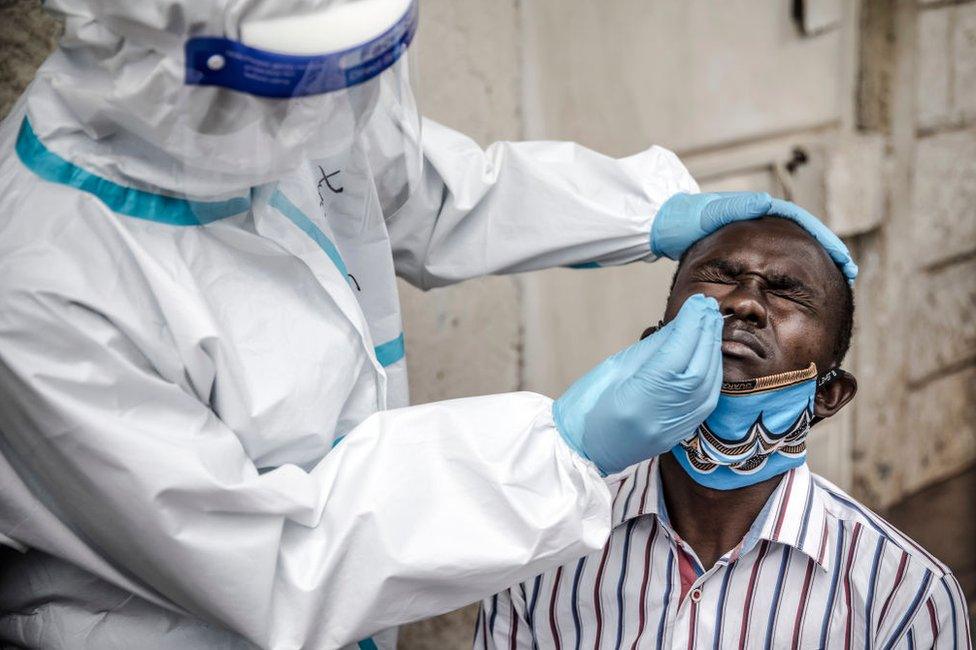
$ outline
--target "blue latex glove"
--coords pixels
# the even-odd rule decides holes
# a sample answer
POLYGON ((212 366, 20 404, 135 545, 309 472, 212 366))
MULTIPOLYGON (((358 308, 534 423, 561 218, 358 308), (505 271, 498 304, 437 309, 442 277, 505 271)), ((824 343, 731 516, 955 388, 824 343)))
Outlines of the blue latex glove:
POLYGON ((767 193, 739 192, 720 192, 716 193, 686 194, 680 193, 673 196, 662 206, 653 223, 651 235, 651 249, 654 254, 677 260, 691 246, 700 239, 733 222, 768 216, 779 216, 792 220, 813 236, 841 269, 848 281, 853 283, 859 271, 844 243, 817 218, 802 208, 788 201, 771 198, 767 193))
POLYGON ((617 472, 631 465, 664 453, 693 431, 715 408, 719 395, 722 378, 721 340, 723 325, 716 300, 697 294, 687 300, 674 320, 657 332, 607 359, 577 381, 553 405, 553 415, 556 426, 562 436, 577 452, 594 462, 604 474, 617 472))

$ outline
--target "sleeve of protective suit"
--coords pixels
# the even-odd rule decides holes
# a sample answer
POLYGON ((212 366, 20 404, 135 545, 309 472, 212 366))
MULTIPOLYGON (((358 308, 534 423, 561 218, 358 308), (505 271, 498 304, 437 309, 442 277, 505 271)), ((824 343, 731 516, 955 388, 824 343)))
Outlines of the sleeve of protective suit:
POLYGON ((484 150, 469 138, 432 121, 423 120, 424 172, 418 187, 404 206, 388 220, 397 274, 424 290, 483 275, 520 272, 558 266, 612 265, 651 259, 650 236, 652 221, 665 201, 678 192, 698 192, 698 186, 674 153, 656 146, 636 155, 617 160, 569 142, 498 142, 484 150))
POLYGON ((146 592, 159 595, 168 604, 237 632, 264 648, 332 648, 367 637, 375 631, 453 609, 602 546, 609 531, 610 495, 596 468, 571 451, 553 427, 550 400, 534 393, 515 393, 430 404, 375 414, 349 433, 327 457, 308 472, 292 465, 259 474, 235 435, 207 406, 160 376, 118 325, 82 305, 44 292, 0 292, 0 452, 23 471, 38 502, 61 519, 83 544, 146 592))

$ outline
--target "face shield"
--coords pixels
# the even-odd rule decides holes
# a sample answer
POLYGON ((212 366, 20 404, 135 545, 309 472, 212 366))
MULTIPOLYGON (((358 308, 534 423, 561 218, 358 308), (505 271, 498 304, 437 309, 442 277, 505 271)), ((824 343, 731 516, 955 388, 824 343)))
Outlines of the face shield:
POLYGON ((269 182, 313 159, 332 159, 354 149, 365 154, 385 210, 394 210, 406 197, 419 176, 421 162, 419 117, 412 90, 407 50, 417 27, 417 0, 359 0, 311 13, 245 20, 240 23, 240 40, 211 36, 190 37, 185 43, 185 81, 177 101, 181 109, 170 113, 172 123, 163 131, 169 135, 160 145, 192 171, 236 177, 250 185, 269 182))
MULTIPOLYGON (((417 0, 157 0, 147 3, 124 0, 47 0, 46 7, 64 19, 66 30, 59 49, 60 66, 49 73, 48 84, 97 148, 85 162, 109 176, 140 187, 201 199, 235 194, 275 180, 314 161, 355 156, 357 169, 370 174, 385 211, 396 209, 416 183, 421 169, 420 122, 412 88, 409 47, 417 26, 417 0)), ((43 134, 51 142, 61 135, 54 131, 43 134)), ((72 143, 73 155, 83 157, 72 143)))

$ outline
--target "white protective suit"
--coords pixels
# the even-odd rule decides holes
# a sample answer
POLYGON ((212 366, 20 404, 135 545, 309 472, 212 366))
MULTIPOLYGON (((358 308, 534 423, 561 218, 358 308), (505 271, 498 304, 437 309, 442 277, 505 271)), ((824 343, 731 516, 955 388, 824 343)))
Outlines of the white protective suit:
MULTIPOLYGON (((225 33, 229 27, 193 13, 207 2, 100 2, 94 15, 82 0, 52 2, 69 16, 66 38, 0 128, 0 523, 0 648, 278 648, 393 647, 396 633, 377 631, 456 608, 601 547, 610 529, 610 496, 597 469, 568 448, 552 424, 550 398, 525 392, 409 406, 396 274, 425 289, 478 276, 588 263, 613 264, 649 259, 649 229, 660 204, 677 192, 697 189, 676 156, 658 147, 618 161, 566 142, 496 143, 487 149, 434 122, 423 122, 423 172, 404 206, 384 216, 381 184, 356 146, 238 190, 223 170, 174 165, 172 156, 106 108, 161 90, 147 67, 147 51, 179 60, 183 31, 225 33), (134 44, 130 31, 152 45, 134 44)), ((258 3, 239 1, 215 14, 245 12, 258 3)), ((274 3, 291 11, 312 0, 274 3)))

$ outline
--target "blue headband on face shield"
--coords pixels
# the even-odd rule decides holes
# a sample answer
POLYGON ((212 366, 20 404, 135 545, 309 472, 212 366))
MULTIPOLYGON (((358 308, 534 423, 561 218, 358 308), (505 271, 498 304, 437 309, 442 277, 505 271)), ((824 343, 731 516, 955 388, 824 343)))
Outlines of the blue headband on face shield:
POLYGON ((281 54, 249 46, 234 40, 217 36, 199 36, 188 39, 185 44, 185 83, 189 85, 220 86, 257 96, 282 99, 332 92, 366 82, 393 65, 409 47, 418 25, 418 1, 412 0, 404 14, 386 31, 366 42, 340 51, 311 56, 281 54))
POLYGON ((814 419, 814 399, 817 388, 834 376, 833 370, 818 381, 816 365, 812 363, 808 368, 746 381, 724 383, 715 409, 693 434, 672 449, 672 453, 682 467, 699 484, 713 489, 730 490, 756 484, 802 464, 806 457, 806 438, 814 419))

